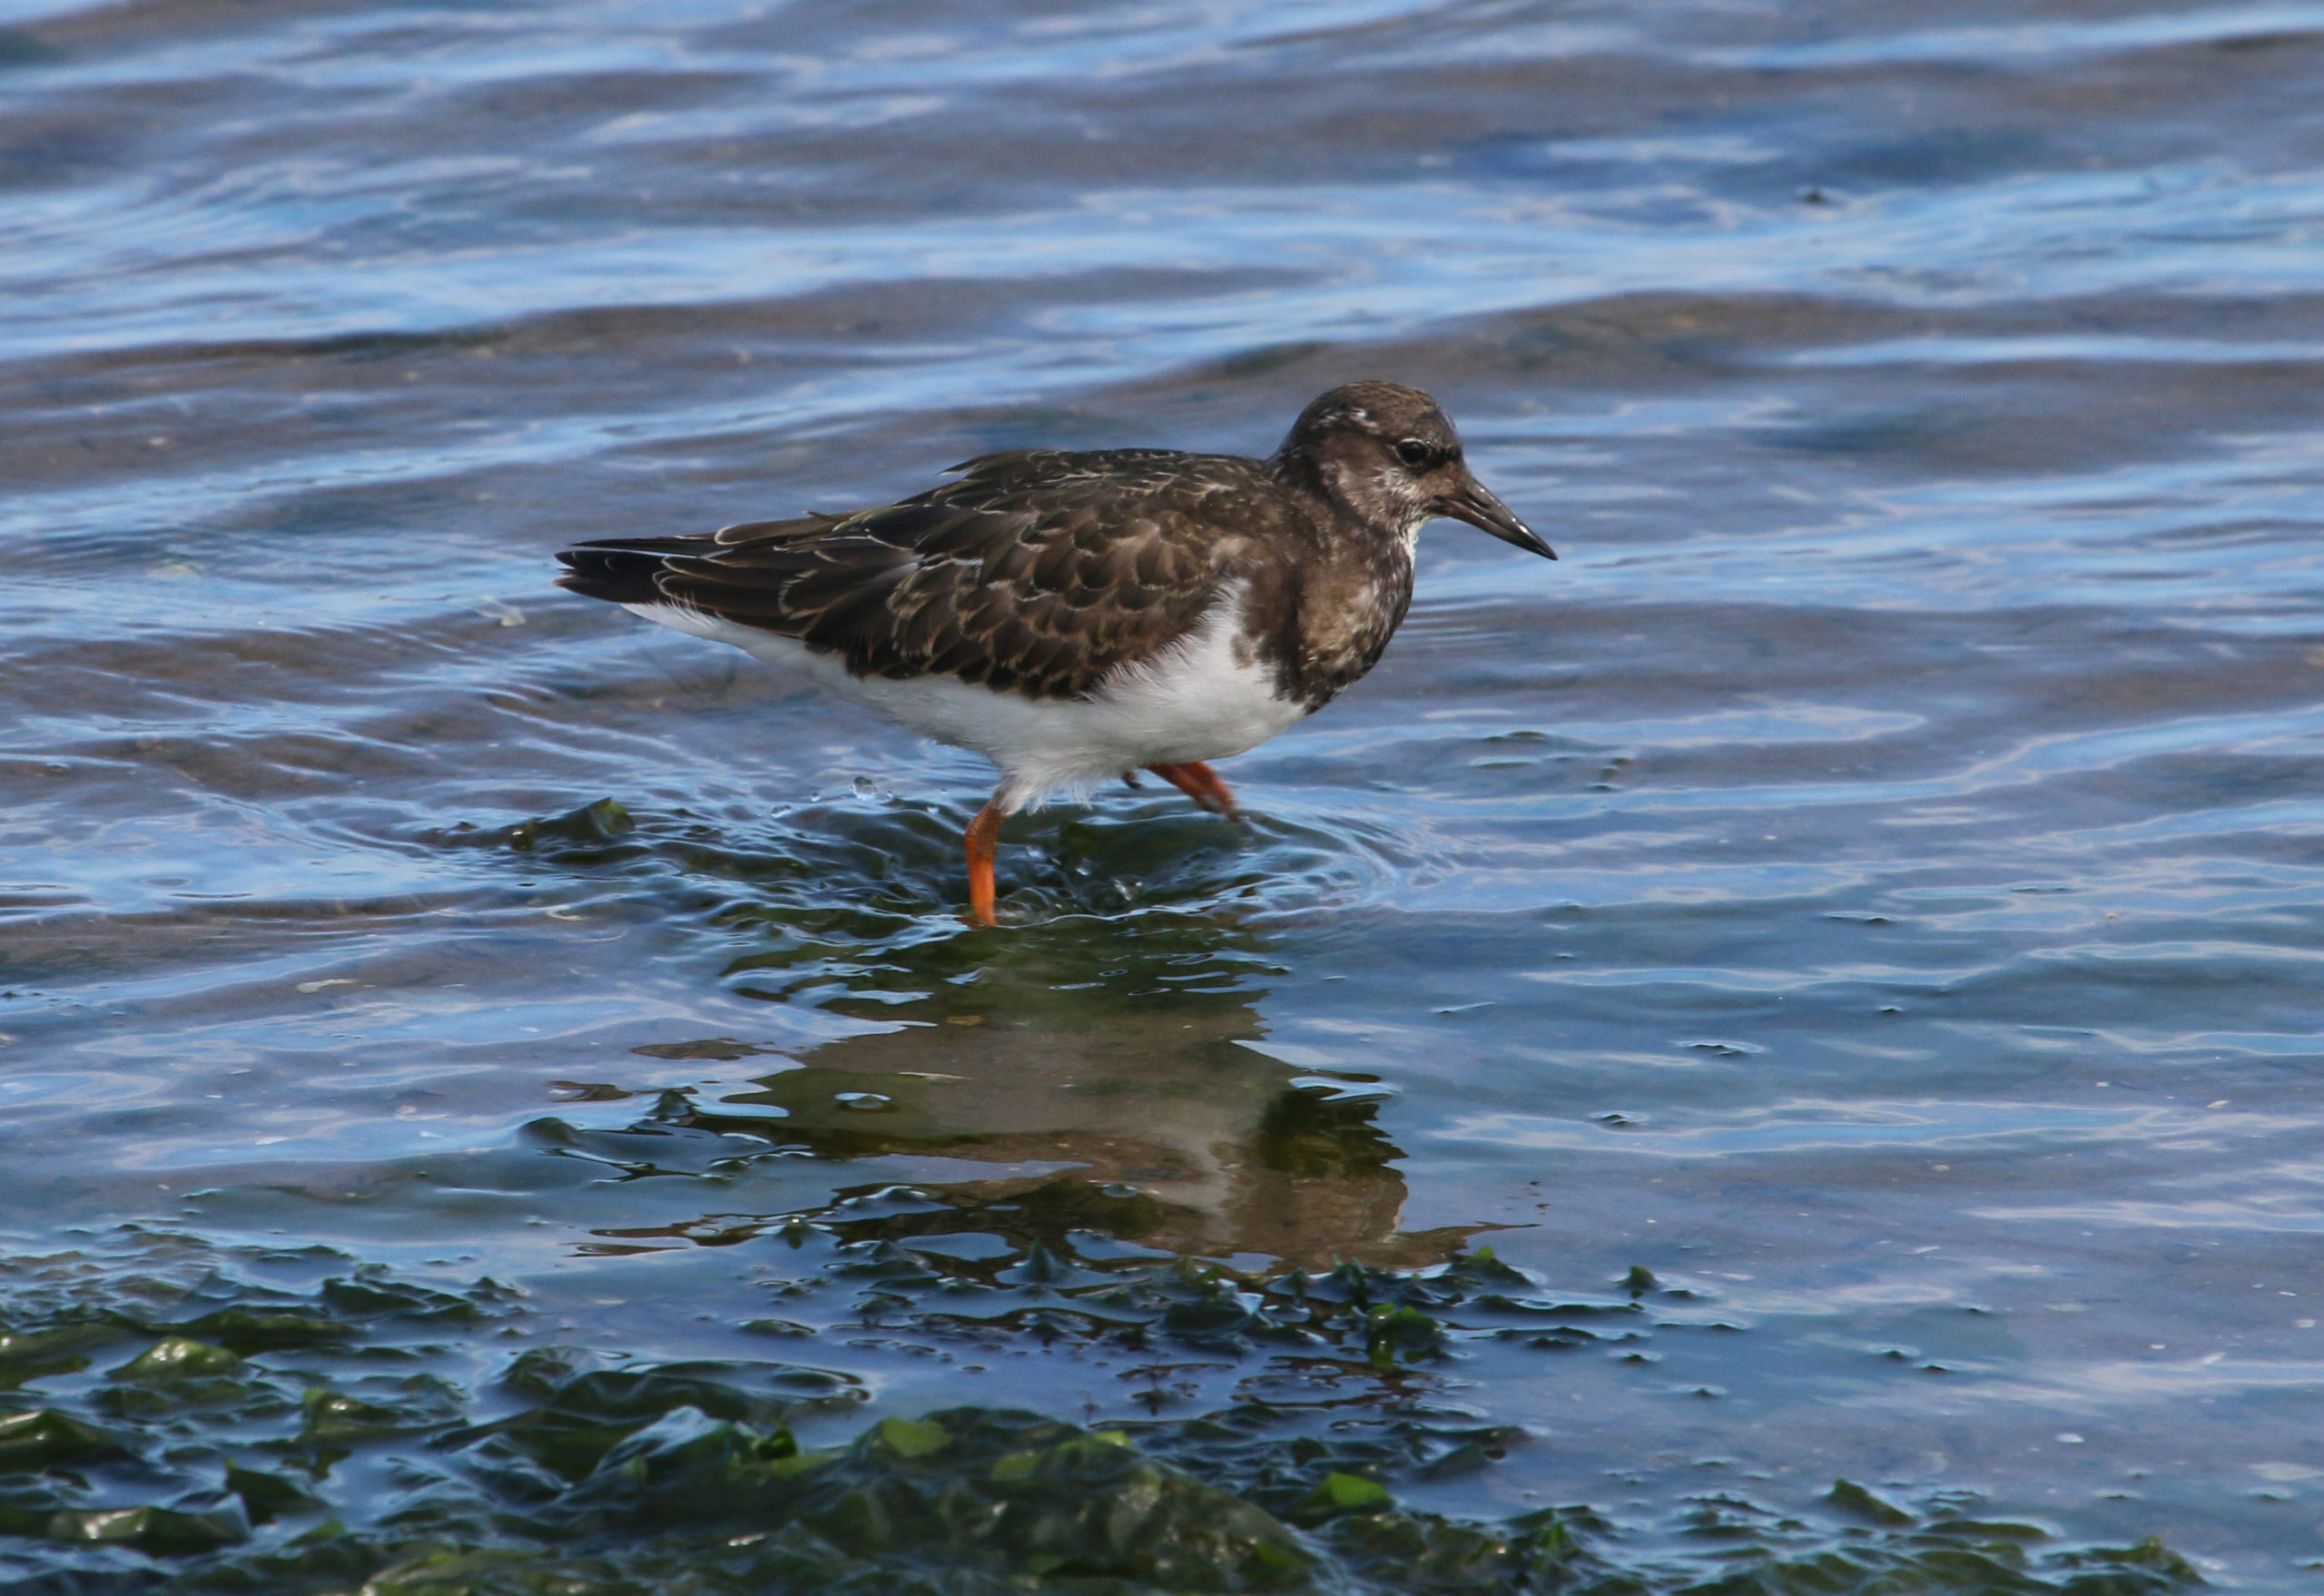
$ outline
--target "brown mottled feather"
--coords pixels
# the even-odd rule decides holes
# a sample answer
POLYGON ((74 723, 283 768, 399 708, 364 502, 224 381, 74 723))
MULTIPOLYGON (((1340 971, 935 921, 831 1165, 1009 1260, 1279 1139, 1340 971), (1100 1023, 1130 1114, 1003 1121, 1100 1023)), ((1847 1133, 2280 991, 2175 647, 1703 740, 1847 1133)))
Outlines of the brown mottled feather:
POLYGON ((1094 451, 1019 450, 983 457, 960 467, 961 479, 896 503, 855 513, 741 524, 707 536, 606 540, 565 551, 566 587, 619 603, 674 603, 840 654, 853 675, 904 678, 942 674, 1045 699, 1086 696, 1116 667, 1149 657, 1196 627, 1228 578, 1242 574, 1255 541, 1300 531, 1297 507, 1256 460, 1153 449, 1094 451), (1230 527, 1206 512, 1205 500, 1224 488, 1236 494, 1238 522, 1230 527))

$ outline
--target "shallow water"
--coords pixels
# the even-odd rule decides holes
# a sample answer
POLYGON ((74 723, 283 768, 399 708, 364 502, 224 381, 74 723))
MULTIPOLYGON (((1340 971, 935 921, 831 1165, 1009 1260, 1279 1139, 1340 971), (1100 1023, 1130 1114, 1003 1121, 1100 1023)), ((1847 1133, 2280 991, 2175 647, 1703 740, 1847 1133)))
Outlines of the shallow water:
MULTIPOLYGON (((0 1224, 18 1250, 97 1249, 125 1222, 514 1283, 566 1337, 652 1359, 745 1356, 790 1221, 893 1186, 1021 1253, 1009 1213, 1246 1267, 1433 1265, 1472 1238, 1565 1292, 1602 1292, 1636 1265, 1679 1291, 1650 1345, 1447 1366, 1439 1397, 1535 1437, 1486 1471, 1399 1487, 1426 1507, 1492 1519, 1553 1502, 1655 1520, 1714 1490, 1796 1512, 1842 1475, 1904 1498, 1965 1491, 2077 1542, 2159 1535, 2228 1589, 2310 1590, 2324 1559, 2324 1184, 2311 1081, 2324 1045, 2324 5, 1300 4, 430 6, 0 4, 0 454, 9 729, 0 750, 0 1224), (1462 423, 1482 476, 1560 548, 1548 566, 1446 523, 1428 534, 1415 612, 1381 669, 1323 715, 1227 768, 1256 820, 1241 832, 1150 788, 1011 824, 999 932, 963 928, 957 832, 986 791, 980 764, 862 722, 751 663, 548 587, 562 542, 871 502, 991 447, 1155 443, 1263 451, 1315 391, 1374 373, 1428 386, 1462 423)), ((1029 1344, 987 1361, 823 1331, 809 1361, 862 1381, 873 1415, 1027 1401, 1077 1422, 1228 1402, 1256 1354, 1157 1375, 1029 1344)))

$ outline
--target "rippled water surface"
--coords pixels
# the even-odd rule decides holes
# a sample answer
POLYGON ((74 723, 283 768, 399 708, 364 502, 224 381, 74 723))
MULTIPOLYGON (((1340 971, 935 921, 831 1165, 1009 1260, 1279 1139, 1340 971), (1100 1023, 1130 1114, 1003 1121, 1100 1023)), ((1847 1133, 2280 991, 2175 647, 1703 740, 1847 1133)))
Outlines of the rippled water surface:
MULTIPOLYGON (((1532 1435, 1483 1471, 1398 1483, 1405 1500, 1486 1519, 1561 1502, 1665 1525, 1712 1495, 1780 1516, 1848 1477, 1904 1501, 1955 1492, 2081 1542, 2158 1535, 2226 1588, 2290 1592, 2324 1579, 2324 1171, 2315 1082, 2324 1043, 2324 6, 2299 4, 1068 3, 409 5, 10 0, 0 5, 0 523, 6 708, 0 746, 0 1224, 17 1253, 103 1252, 133 1223, 214 1247, 324 1246, 416 1277, 509 1282, 549 1334, 646 1359, 764 1356, 771 1274, 803 1268, 798 1240, 952 1235, 960 1257, 1184 1254, 1243 1268, 1431 1266, 1480 1243, 1561 1292, 1603 1295, 1635 1265, 1672 1292, 1651 1338, 1427 1365, 1433 1400, 1532 1435), (875 502, 990 448, 1153 443, 1264 453, 1314 392, 1362 374, 1427 386, 1464 426, 1480 474, 1561 549, 1548 566, 1446 522, 1426 535, 1415 610, 1382 668, 1321 716, 1227 767, 1256 819, 1241 832, 1150 787, 1013 822, 1002 856, 1003 930, 966 929, 958 837, 988 774, 753 664, 547 586, 562 542, 875 502), (851 1201, 926 1221, 848 1231, 851 1201)), ((1013 1402, 1080 1422, 1226 1404, 1265 1376, 1263 1352, 1116 1357, 1067 1339, 967 1345, 837 1329, 798 1354, 893 1414, 1013 1402)), ((0 1539, 0 1578, 69 1557, 0 1539)))

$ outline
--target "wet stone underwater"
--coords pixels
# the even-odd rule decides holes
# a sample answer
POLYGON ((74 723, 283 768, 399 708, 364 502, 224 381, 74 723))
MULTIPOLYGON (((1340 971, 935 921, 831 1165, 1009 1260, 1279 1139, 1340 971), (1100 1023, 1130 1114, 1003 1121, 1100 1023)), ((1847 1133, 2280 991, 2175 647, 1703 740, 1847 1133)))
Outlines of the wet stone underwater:
POLYGON ((2324 5, 1470 3, 380 5, 356 0, 0 0, 0 1591, 63 1592, 2010 1592, 2312 1591, 2324 1582, 2320 921, 2324 922, 2324 5), (1308 397, 1366 374, 1426 386, 1462 424, 1479 475, 1560 548, 1551 566, 1450 523, 1423 535, 1418 601, 1382 667, 1320 716, 1223 768, 1252 817, 1236 828, 1148 783, 1010 823, 997 931, 964 925, 960 835, 989 774, 723 652, 549 587, 562 543, 877 502, 976 452, 1032 444, 1266 450, 1308 397))

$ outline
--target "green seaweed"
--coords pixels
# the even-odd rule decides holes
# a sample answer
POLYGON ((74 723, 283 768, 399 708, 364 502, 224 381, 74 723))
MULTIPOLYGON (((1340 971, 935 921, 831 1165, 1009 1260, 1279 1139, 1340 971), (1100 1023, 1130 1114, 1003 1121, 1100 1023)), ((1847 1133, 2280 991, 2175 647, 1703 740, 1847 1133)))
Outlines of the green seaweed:
POLYGON ((553 1345, 494 1354, 492 1335, 526 1325, 524 1303, 497 1282, 423 1284, 323 1254, 217 1247, 172 1233, 125 1230, 99 1258, 0 1260, 0 1347, 18 1354, 23 1411, 0 1417, 0 1534, 11 1557, 77 1582, 101 1556, 108 1590, 386 1596, 990 1596, 1033 1591, 1111 1596, 1212 1592, 1481 1596, 2162 1596, 2201 1582, 2162 1544, 2053 1548, 2034 1526, 1965 1516, 1956 1500, 1909 1510, 1843 1481, 1804 1518, 1731 1497, 1701 1498, 1665 1536, 1573 1506, 1480 1523, 1407 1506, 1408 1486, 1492 1463, 1526 1435, 1433 1404, 1427 1367, 1516 1326, 1640 1314, 1632 1302, 1563 1298, 1482 1249, 1423 1270, 1356 1266, 1268 1276, 1175 1258, 1106 1252, 1088 1234, 1041 1226, 1013 1249, 960 1258, 902 1245, 963 1217, 921 1192, 885 1187, 767 1233, 808 1268, 787 1342, 799 1351, 870 1312, 929 1336, 1157 1340, 1288 1362, 1307 1374, 1200 1413, 1093 1428, 1037 1412, 958 1405, 916 1414, 867 1414, 858 1381, 810 1364, 747 1359, 655 1363, 553 1345), (838 1444, 803 1445, 800 1428, 853 1415, 838 1444), (286 1288, 285 1261, 318 1280, 286 1288))
POLYGON ((1837 1511, 1868 1522, 1886 1527, 1897 1527, 1915 1523, 1915 1516, 1879 1498, 1859 1484, 1842 1479, 1836 1482, 1824 1499, 1837 1511))
POLYGON ((14 1389, 31 1380, 53 1374, 76 1372, 87 1366, 95 1355, 121 1345, 121 1332, 103 1324, 66 1324, 42 1330, 0 1335, 0 1390, 14 1389))
POLYGON ((546 843, 567 845, 561 851, 586 862, 587 853, 576 852, 605 844, 635 831, 635 823, 625 807, 611 797, 605 797, 560 815, 527 820, 507 829, 501 840, 511 849, 530 852, 546 843))
POLYGON ((121 1441, 105 1431, 52 1410, 39 1409, 0 1415, 0 1477, 18 1473, 48 1472, 65 1465, 81 1463, 125 1450, 121 1441))

